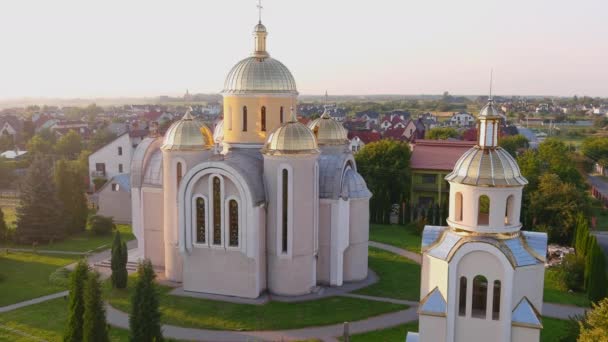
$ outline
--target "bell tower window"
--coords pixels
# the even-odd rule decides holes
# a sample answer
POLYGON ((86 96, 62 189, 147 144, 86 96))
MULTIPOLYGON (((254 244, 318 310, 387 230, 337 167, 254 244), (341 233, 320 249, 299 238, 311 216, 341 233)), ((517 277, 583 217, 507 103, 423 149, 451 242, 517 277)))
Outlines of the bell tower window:
POLYGON ((488 288, 488 282, 486 278, 481 275, 476 275, 473 281, 472 308, 472 317, 481 318, 485 319, 486 317, 487 300, 488 288))
POLYGON ((284 108, 282 105, 280 108, 280 123, 283 124, 284 122, 284 108))
POLYGON ((455 198, 455 220, 458 221, 462 221, 463 219, 463 197, 462 193, 458 192, 457 191, 455 198))
POLYGON ((513 224, 513 215, 514 201, 514 197, 513 195, 509 195, 506 202, 505 213, 505 220, 504 220, 506 225, 510 225, 513 224))
POLYGON ((261 111, 261 131, 266 131, 266 107, 264 106, 262 106, 261 111))
POLYGON ((483 195, 479 197, 478 206, 478 225, 489 225, 490 200, 488 196, 484 195, 483 195))
POLYGON ((245 105, 243 108, 242 126, 242 131, 245 132, 247 131, 247 108, 245 105))
POLYGON ((178 188, 180 184, 183 176, 182 163, 180 162, 179 161, 176 165, 176 180, 177 186, 178 188))

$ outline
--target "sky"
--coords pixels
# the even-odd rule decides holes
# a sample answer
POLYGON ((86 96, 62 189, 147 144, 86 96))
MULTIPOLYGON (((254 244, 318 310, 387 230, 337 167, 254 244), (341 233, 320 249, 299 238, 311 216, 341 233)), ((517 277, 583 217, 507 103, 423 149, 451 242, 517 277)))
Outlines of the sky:
MULTIPOLYGON (((448 91, 453 94, 470 95, 487 94, 491 69, 493 72, 493 93, 500 95, 608 96, 608 0, 374 0, 263 0, 262 19, 269 31, 268 49, 271 56, 283 62, 293 73, 301 94, 321 94, 327 91, 334 95, 379 94, 438 94, 448 91)), ((174 0, 168 1, 102 0, 6 0, 0 8, 0 99, 27 97, 115 97, 181 95, 188 89, 192 93, 219 93, 230 68, 253 51, 252 30, 258 19, 257 0, 174 0)))

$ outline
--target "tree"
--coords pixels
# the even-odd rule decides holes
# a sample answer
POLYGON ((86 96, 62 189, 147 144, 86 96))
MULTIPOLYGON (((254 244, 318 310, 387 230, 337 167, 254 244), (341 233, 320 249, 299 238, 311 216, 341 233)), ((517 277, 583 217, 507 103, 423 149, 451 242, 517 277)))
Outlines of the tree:
POLYGON ((587 312, 586 317, 583 321, 579 322, 580 330, 580 334, 577 342, 595 342, 606 341, 606 337, 608 336, 608 297, 599 302, 592 304, 592 310, 587 312))
POLYGON ((23 123, 22 127, 21 140, 22 142, 26 142, 28 141, 34 136, 35 132, 35 126, 33 122, 30 117, 30 119, 24 120, 23 123))
POLYGON ((93 232, 97 235, 109 235, 112 231, 116 229, 116 225, 114 223, 112 218, 99 215, 94 215, 89 218, 89 224, 93 232))
POLYGON ((40 156, 35 158, 29 168, 21 186, 20 197, 20 204, 17 210, 17 219, 16 236, 18 241, 24 243, 52 241, 56 239, 61 239, 66 235, 65 226, 63 218, 63 206, 57 195, 56 187, 53 180, 51 164, 49 160, 40 156))
POLYGON ((83 339, 83 321, 85 310, 84 290, 89 272, 89 266, 85 260, 80 260, 71 275, 69 294, 69 315, 67 328, 64 337, 64 342, 81 342, 83 339))
POLYGON ((584 140, 581 145, 581 152, 587 157, 595 161, 599 161, 608 159, 608 137, 591 137, 584 140))
POLYGON ((576 228, 574 246, 577 255, 585 257, 586 251, 586 240, 589 235, 589 231, 588 222, 586 218, 583 213, 578 213, 576 220, 576 228))
POLYGON ((522 135, 518 134, 517 135, 507 136, 501 137, 499 141, 499 145, 508 152, 514 157, 518 156, 517 155, 517 150, 527 148, 528 144, 528 140, 522 135))
POLYGON ((409 181, 410 170, 409 166, 410 158, 410 151, 408 143, 391 140, 382 140, 365 145, 355 156, 359 172, 361 173, 373 195, 370 201, 370 212, 371 220, 375 222, 387 222, 392 204, 399 204, 408 197, 409 181))
POLYGON ((120 232, 116 230, 115 236, 112 247, 111 256, 111 265, 112 273, 111 278, 112 284, 114 288, 126 288, 127 284, 128 274, 126 266, 127 262, 127 258, 124 257, 127 256, 126 245, 125 243, 121 242, 120 232))
POLYGON ((53 150, 52 143, 44 139, 42 135, 37 134, 31 138, 27 144, 27 148, 29 156, 35 156, 39 154, 42 155, 50 155, 53 150))
POLYGON ((148 259, 138 265, 137 275, 138 275, 134 293, 132 299, 132 311, 129 318, 130 330, 130 341, 135 342, 150 342, 163 340, 161 328, 159 307, 155 282, 155 274, 151 263, 148 259))
POLYGON ((426 137, 427 139, 436 140, 446 140, 450 138, 457 138, 460 136, 458 132, 453 128, 449 127, 436 127, 438 128, 433 128, 426 133, 426 137))
POLYGON ((63 135, 57 142, 55 146, 56 153, 64 157, 69 159, 73 159, 77 158, 80 153, 82 149, 82 139, 80 135, 74 130, 70 130, 67 134, 63 135))
POLYGON ((81 232, 85 230, 88 213, 87 202, 84 192, 80 171, 77 164, 64 159, 56 162, 54 176, 59 198, 63 206, 64 219, 66 223, 66 228, 68 233, 74 233, 81 232))
POLYGON ((95 151, 100 148, 117 138, 116 134, 112 132, 107 129, 98 129, 95 133, 90 139, 88 149, 92 151, 95 151))
POLYGON ((586 284, 588 299, 593 302, 596 302, 601 300, 607 296, 607 290, 608 281, 606 273, 606 263, 604 255, 595 237, 593 237, 590 247, 591 248, 587 255, 586 271, 587 275, 586 284))
POLYGON ((99 275, 96 271, 89 275, 85 286, 84 301, 83 334, 83 342, 110 342, 109 338, 104 306, 102 297, 101 284, 99 279, 99 275))
POLYGON ((2 210, 2 208, 0 208, 0 242, 4 242, 7 240, 8 236, 8 228, 4 218, 4 214, 2 210))

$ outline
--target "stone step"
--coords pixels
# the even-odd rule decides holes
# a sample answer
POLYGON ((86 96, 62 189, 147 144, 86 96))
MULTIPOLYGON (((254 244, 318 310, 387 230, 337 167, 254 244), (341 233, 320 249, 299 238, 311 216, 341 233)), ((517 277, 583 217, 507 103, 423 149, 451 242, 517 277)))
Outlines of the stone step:
MULTIPOLYGON (((111 268, 111 261, 109 260, 105 260, 94 264, 96 267, 111 268)), ((137 270, 138 263, 134 262, 127 262, 126 267, 128 271, 133 271, 137 270)))

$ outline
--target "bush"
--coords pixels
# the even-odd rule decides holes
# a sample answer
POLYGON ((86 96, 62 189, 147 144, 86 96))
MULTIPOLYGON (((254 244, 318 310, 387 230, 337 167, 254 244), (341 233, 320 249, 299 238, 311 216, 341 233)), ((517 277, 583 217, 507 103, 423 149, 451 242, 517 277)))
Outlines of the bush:
POLYGON ((415 233, 419 236, 421 236, 427 223, 427 222, 426 218, 422 217, 418 219, 415 224, 415 233))
POLYGON ((570 290, 577 291, 582 291, 584 287, 584 279, 585 259, 583 256, 574 254, 569 254, 564 257, 562 263, 558 267, 558 273, 561 284, 566 288, 570 290))
POLYGON ((116 225, 114 223, 112 218, 98 215, 90 216, 89 223, 90 227, 94 234, 99 235, 106 235, 111 234, 112 231, 116 229, 116 225))
POLYGON ((0 283, 4 281, 5 280, 5 276, 2 274, 0 274, 0 283))
POLYGON ((59 268, 49 275, 49 282, 55 286, 66 287, 70 284, 70 276, 71 272, 66 268, 62 267, 63 268, 59 268))

